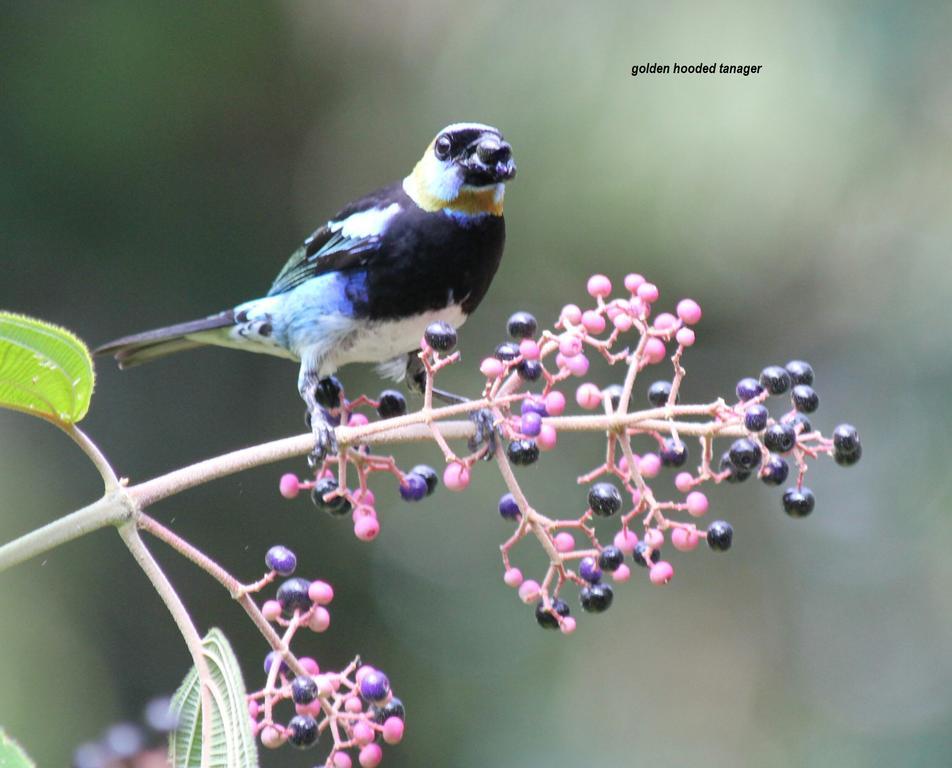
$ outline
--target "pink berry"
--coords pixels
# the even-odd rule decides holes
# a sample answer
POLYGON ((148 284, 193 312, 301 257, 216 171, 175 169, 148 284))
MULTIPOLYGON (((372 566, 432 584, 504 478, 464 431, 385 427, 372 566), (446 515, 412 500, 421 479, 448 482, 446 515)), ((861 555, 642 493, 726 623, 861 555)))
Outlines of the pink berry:
POLYGON ((351 695, 346 700, 344 705, 347 712, 355 714, 361 712, 363 709, 363 705, 359 696, 355 695, 351 695))
POLYGON ((257 719, 260 711, 260 707, 258 701, 254 700, 250 700, 248 703, 248 709, 249 713, 252 718, 257 719))
POLYGON ((572 375, 579 377, 585 376, 589 369, 590 364, 588 358, 582 353, 566 359, 566 366, 572 375))
POLYGON ((308 627, 313 631, 319 633, 326 631, 330 625, 330 613, 324 608, 319 606, 314 609, 314 611, 308 623, 308 627))
POLYGON ((695 332, 689 328, 682 328, 676 332, 676 340, 678 344, 684 347, 689 347, 694 345, 696 339, 695 332))
POLYGON ((576 621, 573 617, 569 616, 562 619, 559 626, 562 633, 567 635, 573 633, 577 627, 576 621))
POLYGON ((495 358, 485 358, 480 365, 480 370, 483 375, 490 379, 497 378, 502 375, 505 369, 504 364, 499 360, 495 358))
POLYGON ((613 318, 613 323, 616 329, 622 332, 627 332, 633 325, 633 320, 631 316, 627 314, 619 314, 613 318))
POLYGON ((329 604, 333 601, 334 591, 331 585, 324 581, 316 580, 310 583, 308 594, 311 600, 319 605, 325 605, 329 604))
POLYGON ((367 416, 361 413, 352 413, 348 421, 348 426, 353 427, 358 427, 363 426, 369 423, 367 416))
POLYGON ((551 416, 559 416, 564 412, 566 404, 565 396, 561 392, 553 390, 549 394, 545 396, 544 402, 547 413, 551 416))
POLYGON ((525 360, 535 360, 539 359, 541 352, 539 346, 534 340, 528 339, 523 339, 520 343, 519 347, 520 353, 525 360))
POLYGON ((647 545, 653 549, 661 549, 664 543, 664 536, 663 532, 656 528, 650 528, 645 533, 644 540, 647 545))
POLYGON ((355 680, 358 684, 361 683, 364 677, 372 672, 378 671, 372 666, 365 664, 359 668, 355 674, 355 680))
POLYGON ((566 333, 559 337, 559 350, 561 354, 567 358, 573 357, 581 352, 583 347, 582 342, 578 337, 572 334, 566 333))
POLYGON ((285 736, 278 729, 273 726, 266 726, 261 732, 261 742, 263 746, 270 749, 274 749, 279 747, 285 742, 285 736))
POLYGON ((444 484, 448 490, 459 492, 465 490, 468 486, 470 482, 470 471, 468 467, 458 462, 452 462, 445 467, 443 479, 444 484))
POLYGON ((375 502, 375 497, 373 492, 369 489, 358 489, 354 494, 354 498, 357 504, 364 504, 373 507, 375 502))
POLYGON ((668 561, 660 561, 651 567, 649 574, 649 578, 653 584, 660 585, 668 583, 675 573, 673 567, 668 561))
POLYGON ((381 747, 375 743, 369 743, 360 750, 358 758, 360 764, 362 768, 376 768, 382 760, 383 755, 381 747))
POLYGON ((632 506, 637 507, 640 502, 641 498, 641 493, 636 489, 632 489, 630 493, 632 501, 632 506))
POLYGON ((555 547, 558 551, 563 553, 573 551, 575 544, 575 540, 571 533, 564 531, 557 534, 553 537, 553 540, 555 547))
POLYGON ((357 520, 354 525, 354 533, 359 540, 368 542, 374 539, 379 534, 380 526, 375 517, 365 516, 357 520))
POLYGON ((576 395, 576 401, 580 407, 587 410, 591 410, 599 407, 602 401, 600 389, 593 383, 584 383, 577 388, 576 395))
POLYGON ((587 286, 587 291, 591 297, 605 297, 611 294, 612 290, 612 284, 609 278, 601 274, 595 274, 588 279, 587 286))
POLYGON ((635 273, 631 273, 625 276, 624 281, 625 288, 630 292, 635 293, 641 284, 645 283, 645 279, 642 275, 635 273))
POLYGON ((639 471, 644 477, 651 478, 655 477, 659 474, 661 467, 660 457, 654 453, 646 453, 639 459, 639 471))
POLYGON ((639 298, 648 303, 654 303, 659 297, 659 290, 656 285, 646 282, 637 287, 637 293, 639 298))
POLYGON ((292 473, 288 473, 281 476, 279 483, 279 492, 284 498, 291 499, 295 498, 299 494, 300 488, 300 482, 296 475, 292 473))
POLYGON ((334 694, 335 688, 330 678, 325 675, 318 675, 315 679, 318 689, 318 695, 325 698, 334 694))
POLYGON ((691 299, 683 299, 678 303, 676 311, 679 316, 686 324, 693 325, 700 321, 702 314, 701 306, 695 301, 691 299))
POLYGON ((541 588, 537 581, 533 580, 527 580, 522 583, 518 589, 518 596, 523 603, 528 604, 535 602, 539 597, 541 593, 541 588))
POLYGON ((631 571, 628 565, 622 564, 612 573, 613 580, 618 583, 623 583, 628 581, 631 575, 631 571))
POLYGON ((319 666, 316 660, 311 657, 300 657, 299 662, 308 674, 313 675, 319 675, 319 666))
POLYGON ((705 514, 709 506, 709 502, 705 494, 699 491, 693 491, 686 496, 686 504, 689 514, 695 517, 699 517, 705 514))
POLYGON ((694 549, 698 546, 699 538, 696 528, 680 527, 676 527, 671 534, 672 545, 677 549, 681 551, 690 551, 694 549))
POLYGON ((634 549, 638 542, 638 537, 634 532, 628 529, 624 529, 617 532, 614 537, 613 543, 617 547, 625 554, 630 555, 634 552, 634 549))
POLYGON ((266 620, 270 621, 274 621, 278 619, 282 613, 282 609, 277 600, 268 600, 263 603, 261 610, 266 620))
POLYGON ((402 740, 404 733, 404 721, 397 717, 390 717, 385 722, 383 726, 383 737, 385 742, 392 745, 398 743, 402 740))
POLYGON ((316 699, 308 704, 296 704, 295 708, 297 715, 308 715, 316 717, 320 715, 322 711, 322 702, 318 699, 316 699))
POLYGON ((661 362, 665 359, 666 353, 666 348, 664 343, 660 338, 652 337, 646 341, 644 349, 644 358, 651 364, 656 364, 661 362))
POLYGON ((582 320, 583 327, 591 334, 598 334, 604 331, 606 326, 606 320, 602 315, 594 311, 590 310, 583 313, 582 320))
POLYGON ((669 313, 662 313, 657 315, 654 322, 654 327, 659 330, 667 330, 675 327, 678 323, 677 317, 669 313))
POLYGON ((675 478, 674 484, 678 491, 684 493, 689 491, 693 486, 693 476, 688 472, 679 472, 675 478))
POLYGON ((518 588, 523 582, 523 575, 520 569, 515 567, 507 569, 504 575, 504 583, 511 588, 518 588))
POLYGON ((354 740, 360 745, 363 746, 373 742, 375 736, 374 731, 366 722, 358 721, 353 727, 352 731, 354 740))
MULTIPOLYGON (((627 456, 621 456, 617 462, 617 466, 620 472, 624 473, 627 472, 628 465, 627 456)), ((637 455, 636 457, 635 457, 637 462, 637 455)))
POLYGON ((352 514, 354 521, 367 517, 376 519, 376 512, 373 507, 362 504, 355 508, 352 514))
POLYGON ((334 768, 352 768, 352 761, 350 756, 345 751, 339 751, 334 754, 333 762, 334 768))
POLYGON ((555 428, 551 425, 543 424, 539 434, 535 439, 541 451, 548 451, 554 449, 557 443, 557 433, 555 428))
POLYGON ((572 324, 576 324, 581 320, 582 312, 578 306, 573 304, 567 304, 561 310, 560 317, 563 322, 567 321, 572 324))

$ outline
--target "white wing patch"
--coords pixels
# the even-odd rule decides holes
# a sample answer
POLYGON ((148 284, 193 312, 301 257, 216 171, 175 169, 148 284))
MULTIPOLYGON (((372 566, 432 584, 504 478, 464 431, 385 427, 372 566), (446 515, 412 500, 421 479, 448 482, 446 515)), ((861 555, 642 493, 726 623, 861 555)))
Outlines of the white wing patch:
POLYGON ((395 202, 385 208, 375 208, 355 213, 340 221, 329 222, 328 227, 335 232, 339 232, 344 237, 350 239, 361 239, 381 236, 386 230, 390 222, 401 210, 400 204, 395 202))

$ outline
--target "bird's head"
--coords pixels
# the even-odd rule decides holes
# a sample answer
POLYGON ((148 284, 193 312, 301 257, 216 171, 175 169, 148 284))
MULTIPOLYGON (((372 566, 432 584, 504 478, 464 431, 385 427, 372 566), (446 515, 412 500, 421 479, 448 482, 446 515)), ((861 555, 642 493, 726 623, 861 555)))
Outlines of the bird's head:
POLYGON ((429 211, 445 210, 461 214, 476 215, 483 214, 502 215, 504 183, 515 176, 516 170, 511 148, 497 128, 477 123, 457 123, 444 128, 431 142, 412 172, 404 181, 403 186, 408 195, 423 209, 429 211))

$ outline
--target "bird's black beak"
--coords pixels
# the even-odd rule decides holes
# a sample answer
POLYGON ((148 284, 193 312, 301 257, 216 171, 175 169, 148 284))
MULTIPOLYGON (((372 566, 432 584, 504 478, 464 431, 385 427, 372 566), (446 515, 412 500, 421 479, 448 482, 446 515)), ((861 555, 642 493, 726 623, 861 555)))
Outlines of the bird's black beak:
POLYGON ((474 151, 466 165, 466 182, 474 186, 483 186, 505 182, 513 178, 516 174, 516 166, 512 156, 512 149, 510 145, 499 137, 494 135, 484 135, 475 145, 474 151))

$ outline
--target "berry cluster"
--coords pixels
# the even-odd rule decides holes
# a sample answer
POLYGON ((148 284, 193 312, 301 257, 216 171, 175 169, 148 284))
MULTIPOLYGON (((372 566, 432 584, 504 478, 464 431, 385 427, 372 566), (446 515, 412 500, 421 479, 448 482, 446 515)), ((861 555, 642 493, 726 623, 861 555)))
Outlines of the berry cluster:
MULTIPOLYGON (((381 743, 396 744, 403 738, 405 713, 402 702, 391 694, 389 679, 384 673, 356 660, 340 672, 322 672, 317 662, 311 657, 296 657, 289 651, 272 650, 264 659, 265 685, 261 690, 249 694, 248 699, 253 731, 266 748, 276 748, 288 743, 303 750, 315 747, 326 730, 333 739, 324 765, 335 768, 351 768, 354 762, 353 751, 361 768, 375 768, 383 758, 381 743), (275 708, 286 701, 293 705, 295 714, 284 723, 276 719, 275 708)), ((268 550, 265 561, 269 571, 257 582, 244 588, 244 593, 256 593, 281 577, 275 597, 264 601, 260 609, 260 620, 284 630, 280 636, 274 630, 265 632, 276 648, 289 648, 297 631, 304 628, 320 633, 329 628, 330 616, 327 608, 334 596, 332 585, 320 580, 310 581, 293 575, 297 565, 296 555, 286 547, 277 545, 268 550)))

